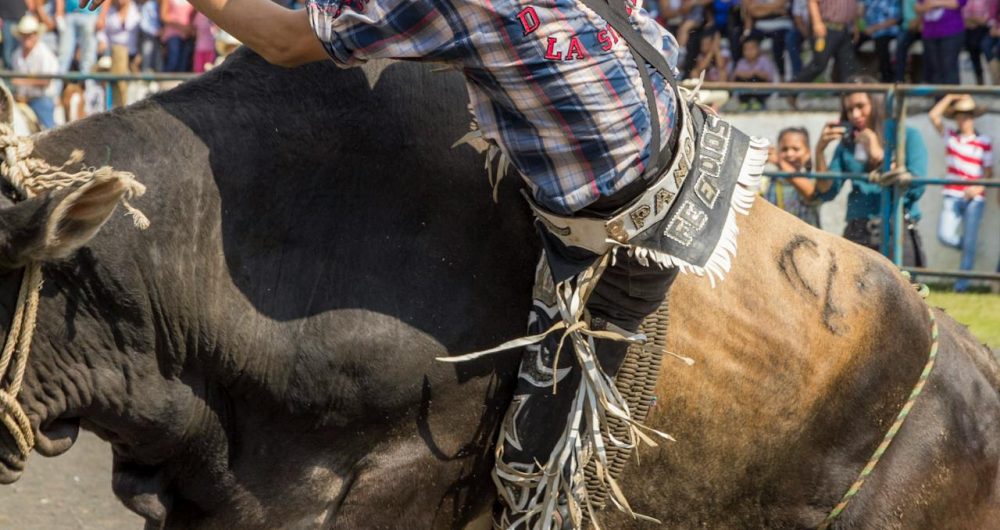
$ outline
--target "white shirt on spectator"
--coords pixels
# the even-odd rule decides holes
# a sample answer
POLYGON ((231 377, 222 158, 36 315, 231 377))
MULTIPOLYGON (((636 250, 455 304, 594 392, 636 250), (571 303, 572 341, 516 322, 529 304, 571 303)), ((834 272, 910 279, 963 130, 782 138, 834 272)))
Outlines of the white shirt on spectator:
POLYGON ((106 21, 105 31, 110 44, 126 46, 131 57, 138 52, 138 36, 139 26, 142 18, 137 5, 130 5, 124 17, 118 9, 113 9, 109 14, 106 21))
MULTIPOLYGON (((24 56, 22 47, 16 50, 13 60, 13 70, 33 74, 57 74, 59 70, 59 62, 54 53, 43 42, 38 41, 27 57, 24 56)), ((15 86, 15 95, 28 99, 32 99, 47 96, 56 97, 56 84, 51 82, 45 87, 35 87, 15 86)))

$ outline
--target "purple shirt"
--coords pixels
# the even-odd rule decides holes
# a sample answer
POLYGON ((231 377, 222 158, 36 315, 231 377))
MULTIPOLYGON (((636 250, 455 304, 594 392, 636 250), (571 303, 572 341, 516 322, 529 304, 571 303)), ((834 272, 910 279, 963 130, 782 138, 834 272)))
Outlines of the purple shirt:
POLYGON ((773 63, 763 55, 759 55, 754 62, 750 62, 745 58, 741 58, 737 63, 733 71, 733 75, 745 77, 756 71, 766 72, 767 82, 774 82, 777 78, 777 72, 773 63))
MULTIPOLYGON (((961 32, 964 30, 964 23, 962 15, 962 9, 966 5, 968 0, 958 0, 958 9, 936 8, 926 12, 923 17, 924 24, 922 34, 923 38, 928 39, 934 39, 952 36, 961 32)), ((924 3, 923 0, 918 0, 918 4, 924 3)))

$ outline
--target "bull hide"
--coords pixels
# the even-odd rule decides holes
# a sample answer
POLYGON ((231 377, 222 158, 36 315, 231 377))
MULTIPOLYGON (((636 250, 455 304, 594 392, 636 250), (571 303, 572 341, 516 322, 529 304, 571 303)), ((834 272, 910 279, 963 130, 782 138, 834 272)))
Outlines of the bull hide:
MULTIPOLYGON (((536 251, 529 216, 510 177, 493 205, 480 154, 469 147, 449 148, 470 127, 461 77, 410 64, 395 64, 383 71, 338 70, 327 63, 283 71, 244 51, 195 81, 141 103, 82 121, 38 138, 38 152, 54 162, 83 147, 88 163, 133 171, 149 188, 137 204, 153 222, 143 233, 116 215, 90 243, 64 260, 47 263, 35 343, 20 399, 39 431, 38 451, 53 456, 68 449, 81 425, 113 444, 115 493, 154 528, 456 528, 489 511, 494 495, 489 477, 496 427, 509 399, 518 358, 516 352, 451 367, 433 357, 482 349, 524 332, 536 251)), ((683 277, 675 288, 670 348, 698 359, 694 368, 667 364, 651 423, 679 436, 679 442, 643 453, 642 466, 624 479, 640 511, 682 527, 806 527, 818 524, 858 473, 915 381, 929 348, 929 322, 921 301, 884 259, 759 203, 741 224, 740 253, 731 277, 716 291, 697 278, 683 277)), ((997 524, 998 382, 996 362, 944 315, 941 364, 886 461, 841 520, 849 527, 981 528, 997 524)), ((0 209, 4 263, 13 263, 38 216, 23 215, 33 201, 11 206, 0 209)), ((0 326, 10 321, 18 274, 0 276, 0 326)), ((11 460, 0 464, 0 480, 15 481, 25 463, 11 460)), ((641 524, 610 514, 611 529, 641 524)))

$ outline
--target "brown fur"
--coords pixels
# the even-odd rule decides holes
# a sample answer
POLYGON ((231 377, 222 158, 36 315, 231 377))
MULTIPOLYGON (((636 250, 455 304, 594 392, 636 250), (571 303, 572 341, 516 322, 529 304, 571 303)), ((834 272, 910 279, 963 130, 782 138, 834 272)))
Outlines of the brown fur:
MULTIPOLYGON (((835 236, 792 221, 777 209, 759 200, 749 218, 741 219, 740 251, 731 274, 715 291, 703 280, 685 276, 674 286, 669 348, 697 360, 693 367, 667 363, 658 383, 659 402, 650 415, 649 424, 674 435, 678 441, 641 453, 641 466, 631 465, 623 484, 638 512, 662 519, 668 528, 804 528, 818 525, 856 478, 900 409, 926 362, 930 346, 930 323, 924 303, 888 260, 835 236)), ((972 336, 943 313, 935 312, 941 329, 940 355, 934 372, 893 445, 837 523, 844 528, 1000 528, 997 464, 1000 460, 1000 380, 995 360, 972 336)), ((609 512, 606 528, 657 528, 609 512)))

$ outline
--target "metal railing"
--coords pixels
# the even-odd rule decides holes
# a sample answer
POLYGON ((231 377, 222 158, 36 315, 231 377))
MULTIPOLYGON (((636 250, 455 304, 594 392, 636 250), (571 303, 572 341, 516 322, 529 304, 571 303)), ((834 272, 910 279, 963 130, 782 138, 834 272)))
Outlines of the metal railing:
MULTIPOLYGON (((785 94, 789 95, 810 94, 885 93, 886 112, 884 172, 889 170, 894 158, 899 166, 905 167, 905 126, 907 96, 924 97, 950 93, 961 93, 1000 97, 1000 87, 979 86, 898 84, 781 83, 705 82, 702 89, 733 91, 748 94, 785 94)), ((882 226, 890 226, 890 231, 884 231, 881 252, 899 266, 916 274, 984 279, 1000 281, 1000 274, 965 271, 947 271, 934 269, 902 267, 903 253, 900 231, 904 224, 903 191, 898 184, 882 187, 881 210, 882 226)), ((201 74, 190 73, 149 73, 115 74, 105 73, 27 74, 0 69, 0 79, 24 78, 29 79, 57 79, 65 81, 93 81, 105 84, 108 109, 112 107, 111 84, 119 81, 164 82, 189 80, 201 74)), ((869 175, 861 173, 842 173, 820 172, 792 173, 769 171, 765 175, 777 178, 800 176, 821 180, 841 180, 868 181, 869 175)), ((960 184, 969 185, 968 181, 956 179, 920 177, 911 179, 913 184, 934 185, 960 184)), ((974 184, 988 187, 1000 187, 1000 179, 978 181, 974 184)))
MULTIPOLYGON (((906 166, 905 133, 907 110, 907 97, 924 97, 954 93, 1000 97, 1000 87, 988 86, 895 84, 781 83, 705 82, 702 89, 733 91, 748 94, 786 94, 790 95, 807 94, 884 93, 886 111, 884 172, 889 171, 894 160, 900 168, 906 166)), ((904 190, 897 184, 882 187, 881 202, 881 225, 891 227, 888 231, 883 230, 881 252, 898 266, 915 274, 981 279, 1000 281, 1000 273, 964 271, 949 271, 925 268, 903 267, 903 239, 900 232, 904 224, 904 190)), ((845 180, 868 181, 869 175, 861 173, 790 173, 769 171, 763 174, 771 177, 782 178, 801 176, 823 180, 845 180)), ((911 180, 911 184, 921 185, 980 185, 986 187, 1000 187, 1000 179, 977 181, 973 184, 966 180, 944 178, 916 177, 911 180)))

